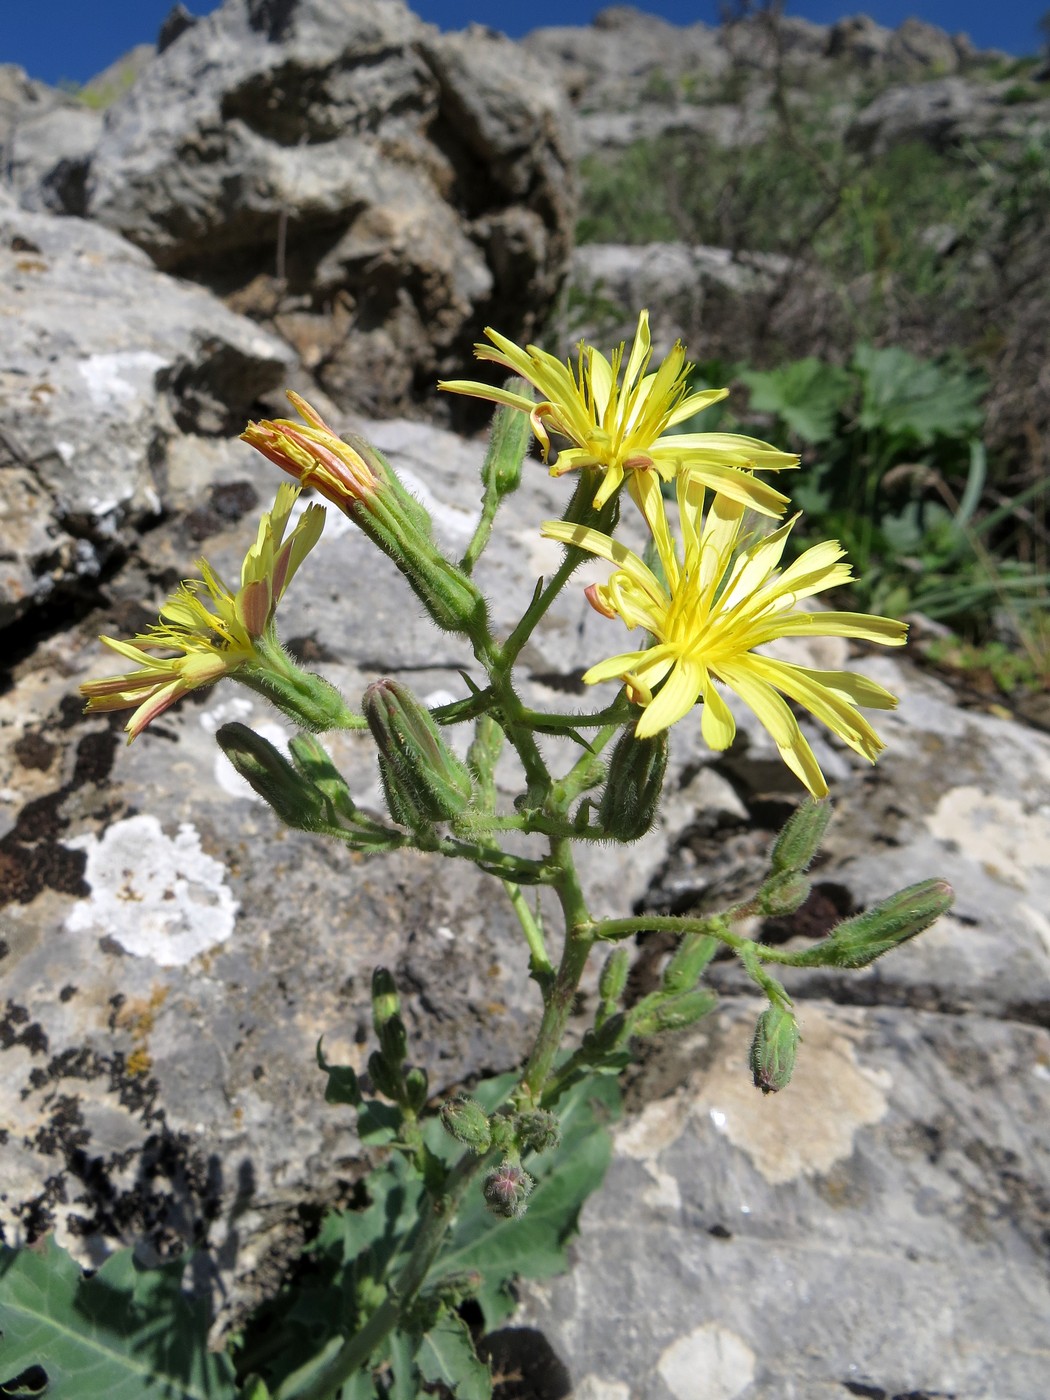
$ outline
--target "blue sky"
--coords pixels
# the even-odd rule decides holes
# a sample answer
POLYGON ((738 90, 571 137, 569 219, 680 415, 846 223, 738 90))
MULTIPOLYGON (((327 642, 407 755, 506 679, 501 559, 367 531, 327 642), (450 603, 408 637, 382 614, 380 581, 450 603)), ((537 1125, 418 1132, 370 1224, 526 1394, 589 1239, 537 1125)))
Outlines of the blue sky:
MULTIPOLYGON (((152 42, 173 0, 36 0, 36 4, 7 0, 0 36, 0 62, 16 63, 46 82, 85 81, 137 43, 152 42)), ((825 23, 863 10, 891 28, 913 15, 953 32, 965 30, 980 48, 1000 48, 1015 54, 1035 53, 1039 45, 1037 21, 1050 5, 1048 0, 937 0, 830 0, 787 0, 787 12, 825 23)), ((516 36, 544 24, 587 24, 603 5, 592 0, 527 0, 519 6, 475 0, 414 0, 412 7, 426 19, 446 29, 460 28, 475 19, 516 36)), ((637 6, 682 24, 700 20, 717 23, 718 0, 637 0, 637 6)), ((187 8, 201 15, 217 8, 216 0, 188 0, 187 8)))

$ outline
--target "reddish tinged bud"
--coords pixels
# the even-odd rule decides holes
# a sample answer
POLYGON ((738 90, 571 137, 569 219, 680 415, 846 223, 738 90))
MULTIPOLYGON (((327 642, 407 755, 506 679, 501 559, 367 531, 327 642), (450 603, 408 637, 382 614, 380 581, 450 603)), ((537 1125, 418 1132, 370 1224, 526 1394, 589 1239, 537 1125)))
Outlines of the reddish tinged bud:
POLYGON ((482 1193, 492 1213, 506 1218, 517 1219, 524 1215, 527 1205, 527 1200, 533 1188, 533 1179, 517 1164, 507 1159, 486 1176, 482 1193))

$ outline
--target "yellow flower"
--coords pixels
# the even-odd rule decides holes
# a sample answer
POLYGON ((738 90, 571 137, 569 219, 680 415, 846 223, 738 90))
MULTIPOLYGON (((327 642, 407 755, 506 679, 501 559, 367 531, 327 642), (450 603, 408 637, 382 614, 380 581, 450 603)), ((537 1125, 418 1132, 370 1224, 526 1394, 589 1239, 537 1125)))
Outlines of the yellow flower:
POLYGON ((776 743, 782 758, 816 798, 827 794, 826 780, 784 696, 801 704, 859 754, 874 761, 884 744, 856 708, 892 709, 897 701, 885 688, 854 672, 816 670, 763 655, 756 649, 781 637, 834 635, 890 645, 904 644, 907 626, 892 619, 849 612, 809 612, 796 607, 801 600, 851 581, 852 573, 837 542, 816 544, 781 571, 779 565, 794 519, 763 539, 740 538, 743 507, 715 492, 705 513, 705 491, 697 479, 686 475, 677 480, 683 548, 681 560, 668 524, 658 482, 645 473, 631 479, 632 490, 650 526, 664 576, 661 580, 632 550, 594 530, 557 520, 543 525, 544 536, 579 546, 617 566, 605 584, 589 586, 587 598, 598 611, 651 633, 651 646, 618 655, 591 667, 582 678, 587 684, 621 678, 631 700, 645 708, 634 733, 648 737, 676 723, 702 699, 701 731, 708 746, 723 751, 733 742, 736 725, 715 681, 731 688, 754 712, 776 743))
POLYGON ((88 712, 107 711, 136 707, 126 727, 130 742, 155 718, 190 691, 204 687, 257 659, 257 643, 270 631, 278 602, 305 556, 315 546, 324 525, 324 508, 315 504, 306 509, 286 539, 285 531, 300 488, 284 483, 279 487, 273 509, 261 520, 257 538, 243 560, 240 588, 233 594, 205 560, 198 561, 203 579, 182 582, 161 609, 158 622, 128 642, 102 636, 102 643, 137 665, 137 670, 81 684, 88 712), (177 655, 166 658, 150 655, 154 649, 175 651, 177 655))
POLYGON ((728 390, 718 388, 689 394, 684 346, 678 341, 654 373, 647 373, 652 354, 647 310, 642 311, 622 380, 623 343, 613 352, 611 361, 594 348, 581 341, 576 368, 533 345, 522 348, 490 328, 485 331, 493 345, 476 344, 475 356, 502 366, 534 385, 542 400, 474 381, 442 381, 439 388, 512 406, 528 413, 546 462, 550 449, 548 426, 577 445, 559 452, 550 474, 557 476, 580 467, 598 467, 605 473, 593 504, 600 508, 624 480, 626 472, 654 470, 666 481, 686 472, 711 489, 769 516, 780 516, 788 498, 749 474, 753 468, 776 470, 798 466, 799 459, 755 438, 725 433, 667 434, 667 430, 727 396, 728 390))
POLYGON ((361 442, 362 451, 340 438, 315 409, 299 395, 290 390, 286 393, 293 406, 306 421, 302 424, 288 419, 266 420, 250 422, 240 438, 296 479, 301 485, 312 487, 343 510, 373 495, 385 483, 366 458, 369 453, 367 445, 361 442))

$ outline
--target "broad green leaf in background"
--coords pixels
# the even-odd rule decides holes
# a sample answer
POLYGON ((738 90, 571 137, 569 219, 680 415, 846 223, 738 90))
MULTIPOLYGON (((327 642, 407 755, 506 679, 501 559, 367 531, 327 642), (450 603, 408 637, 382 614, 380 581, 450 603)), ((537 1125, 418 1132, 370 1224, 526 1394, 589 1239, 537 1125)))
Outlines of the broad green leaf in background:
POLYGON ((751 410, 774 413, 806 443, 816 444, 828 441, 834 436, 839 416, 846 409, 854 390, 854 379, 847 371, 810 356, 770 371, 744 371, 739 376, 750 390, 751 410))
POLYGON ((870 345, 860 345, 855 351, 851 365, 862 377, 862 397, 859 422, 863 429, 878 430, 921 446, 929 446, 939 437, 966 437, 980 430, 983 415, 979 400, 985 386, 979 376, 920 359, 901 349, 893 347, 878 349, 870 345))
POLYGON ((477 1357, 468 1328, 460 1317, 452 1313, 445 1313, 422 1338, 417 1357, 419 1369, 427 1382, 440 1382, 447 1386, 458 1400, 489 1400, 492 1395, 492 1380, 489 1367, 477 1357))
POLYGON ((9 1395, 45 1394, 48 1400, 235 1400, 238 1392, 229 1358, 207 1351, 208 1313, 207 1302, 190 1300, 181 1289, 185 1258, 151 1271, 136 1265, 129 1249, 113 1255, 92 1278, 85 1278, 75 1261, 49 1237, 39 1249, 0 1249, 0 1390, 9 1395), (46 1387, 3 1388, 36 1367, 47 1375, 46 1387))

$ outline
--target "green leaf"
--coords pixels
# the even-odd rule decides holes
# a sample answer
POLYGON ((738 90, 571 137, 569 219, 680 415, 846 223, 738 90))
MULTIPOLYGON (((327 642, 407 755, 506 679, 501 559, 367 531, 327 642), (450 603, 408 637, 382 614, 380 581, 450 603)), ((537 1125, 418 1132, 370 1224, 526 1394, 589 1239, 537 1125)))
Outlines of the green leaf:
POLYGON ((753 410, 774 413, 805 442, 816 444, 827 441, 834 436, 839 415, 845 410, 853 392, 853 378, 847 371, 808 356, 768 372, 745 371, 739 376, 750 389, 750 405, 753 410))
POLYGON ((940 437, 968 438, 980 429, 983 416, 979 400, 984 385, 977 376, 917 358, 905 350, 894 347, 880 349, 862 344, 855 351, 852 364, 862 377, 863 387, 859 423, 865 430, 875 430, 916 445, 927 446, 940 437))
POLYGON ((181 1289, 185 1258, 151 1271, 136 1264, 129 1249, 113 1255, 92 1278, 85 1278, 75 1261, 50 1238, 40 1249, 0 1250, 0 1385, 38 1367, 47 1375, 47 1400, 233 1400, 238 1394, 230 1359, 207 1349, 208 1305, 190 1299, 181 1289))
POLYGON ((492 1395, 492 1379, 488 1366, 478 1359, 467 1326, 458 1315, 446 1312, 422 1338, 417 1357, 420 1372, 427 1382, 440 1382, 449 1387, 458 1400, 489 1400, 492 1395))

